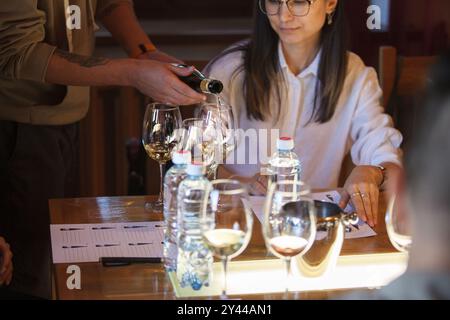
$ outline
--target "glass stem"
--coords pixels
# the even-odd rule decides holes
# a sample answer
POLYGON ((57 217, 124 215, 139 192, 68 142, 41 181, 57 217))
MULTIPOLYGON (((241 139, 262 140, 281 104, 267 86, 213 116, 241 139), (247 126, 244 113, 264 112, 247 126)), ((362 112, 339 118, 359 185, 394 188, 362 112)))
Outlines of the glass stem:
POLYGON ((288 299, 289 285, 290 275, 291 257, 287 257, 285 260, 286 272, 286 280, 285 295, 285 299, 288 299))
POLYGON ((217 175, 218 165, 216 162, 213 166, 213 180, 216 180, 217 179, 217 175))
POLYGON ((224 273, 223 285, 222 294, 222 298, 226 298, 227 294, 226 295, 227 287, 227 273, 228 259, 229 261, 228 257, 226 257, 222 260, 224 273))
POLYGON ((160 189, 159 196, 157 202, 162 202, 163 200, 163 187, 164 167, 165 163, 159 163, 160 169, 160 189))

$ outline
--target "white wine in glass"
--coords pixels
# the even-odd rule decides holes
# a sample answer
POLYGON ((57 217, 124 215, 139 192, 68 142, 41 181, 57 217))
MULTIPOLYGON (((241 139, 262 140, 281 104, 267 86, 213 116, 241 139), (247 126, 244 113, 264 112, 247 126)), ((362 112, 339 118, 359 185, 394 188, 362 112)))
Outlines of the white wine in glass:
POLYGON ((240 254, 247 246, 251 238, 253 223, 253 217, 246 189, 238 180, 220 179, 212 181, 212 187, 208 195, 208 200, 202 213, 202 217, 201 221, 203 238, 205 243, 215 256, 221 260, 223 265, 224 274, 222 294, 222 298, 227 298, 227 266, 229 261, 240 254))
POLYGON ((205 167, 210 166, 214 159, 214 154, 217 142, 217 132, 212 126, 202 119, 198 118, 190 118, 183 120, 183 131, 181 141, 177 148, 191 152, 192 161, 196 163, 202 163, 205 167))
POLYGON ((316 216, 314 203, 308 186, 302 182, 297 180, 285 180, 275 182, 270 186, 267 194, 264 212, 264 219, 262 225, 266 246, 271 253, 285 261, 286 271, 286 278, 285 295, 286 299, 289 289, 289 282, 292 258, 306 253, 313 243, 315 238, 316 230, 316 216))
POLYGON ((213 95, 207 95, 208 100, 197 108, 197 117, 203 119, 209 126, 214 128, 217 132, 217 143, 216 152, 214 156, 214 161, 211 165, 210 171, 212 171, 213 179, 216 179, 216 172, 218 165, 225 162, 227 156, 236 146, 236 139, 235 135, 236 131, 236 120, 231 106, 225 103, 219 96, 213 95))
POLYGON ((180 137, 181 121, 181 114, 178 106, 158 103, 152 103, 147 106, 143 123, 143 127, 142 142, 146 151, 150 158, 158 162, 160 166, 160 190, 158 199, 155 202, 145 203, 146 210, 154 212, 162 212, 163 206, 163 187, 164 165, 171 159, 171 155, 173 150, 179 141, 180 137))

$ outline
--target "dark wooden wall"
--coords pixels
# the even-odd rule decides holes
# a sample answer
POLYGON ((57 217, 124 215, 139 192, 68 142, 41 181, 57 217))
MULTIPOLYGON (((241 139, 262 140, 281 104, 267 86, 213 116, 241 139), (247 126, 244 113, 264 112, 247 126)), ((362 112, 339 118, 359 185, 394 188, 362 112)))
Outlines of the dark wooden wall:
MULTIPOLYGON (((145 98, 132 88, 108 88, 92 88, 92 100, 89 114, 80 124, 80 196, 124 195, 131 193, 141 193, 154 194, 158 192, 159 169, 155 162, 146 158, 143 153, 131 160, 131 165, 137 172, 137 179, 142 178, 142 185, 129 190, 128 179, 131 159, 127 159, 126 145, 140 147, 141 128, 145 105, 145 98)), ((247 37, 250 31, 253 1, 247 0, 196 0, 192 1, 180 0, 134 0, 138 17, 144 24, 149 21, 155 23, 176 19, 181 26, 196 23, 204 24, 204 33, 186 34, 179 35, 175 32, 160 32, 148 31, 155 43, 162 49, 170 53, 184 56, 200 68, 215 54, 235 41, 247 37), (220 21, 229 30, 239 22, 239 33, 227 32, 211 35, 209 21, 220 21), (203 49, 210 50, 199 58, 198 51, 203 49), (248 26, 248 33, 242 32, 244 27, 248 26)), ((366 24, 368 16, 366 10, 371 1, 367 0, 346 0, 346 6, 352 41, 352 50, 361 56, 366 64, 377 67, 379 45, 395 45, 401 55, 429 55, 436 54, 448 47, 450 28, 450 0, 390 0, 391 11, 388 29, 382 32, 374 32, 367 29, 366 24)), ((112 56, 120 56, 120 50, 106 33, 99 33, 97 45, 100 54, 112 52, 112 56)), ((192 114, 192 108, 183 108, 184 117, 192 114)))

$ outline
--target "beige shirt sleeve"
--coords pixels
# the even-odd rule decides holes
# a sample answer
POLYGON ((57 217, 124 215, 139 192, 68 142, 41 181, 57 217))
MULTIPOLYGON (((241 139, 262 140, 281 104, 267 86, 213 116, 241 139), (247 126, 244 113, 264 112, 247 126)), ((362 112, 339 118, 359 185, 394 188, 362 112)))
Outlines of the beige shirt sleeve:
POLYGON ((0 3, 0 76, 8 79, 19 80, 28 80, 44 82, 48 64, 51 57, 55 49, 55 47, 43 42, 45 35, 44 25, 46 20, 45 13, 37 9, 37 0, 6 1, 2 0, 0 3))
POLYGON ((131 5, 133 5, 133 1, 131 0, 99 0, 97 1, 96 16, 97 18, 102 16, 105 12, 105 10, 109 9, 110 6, 115 5, 121 3, 128 3, 131 5))

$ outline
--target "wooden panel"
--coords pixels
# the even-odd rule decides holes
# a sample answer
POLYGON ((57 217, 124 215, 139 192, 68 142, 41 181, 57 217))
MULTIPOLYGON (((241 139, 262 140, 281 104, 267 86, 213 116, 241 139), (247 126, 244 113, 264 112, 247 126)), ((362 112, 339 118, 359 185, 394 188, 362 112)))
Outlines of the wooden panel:
POLYGON ((383 93, 383 106, 386 108, 394 87, 396 74, 397 64, 397 52, 395 48, 387 46, 380 47, 379 62, 379 73, 380 83, 383 93))
POLYGON ((106 160, 104 149, 104 105, 98 88, 91 88, 91 107, 86 117, 80 123, 80 193, 82 196, 91 195, 104 195, 106 190, 104 181, 105 179, 105 172, 104 168, 106 160))
POLYGON ((138 91, 133 88, 128 87, 124 87, 119 89, 118 103, 115 107, 115 137, 114 141, 115 145, 115 179, 115 195, 124 195, 128 194, 128 167, 129 165, 126 152, 126 144, 131 139, 141 139, 143 113, 144 107, 143 97, 138 91))
POLYGON ((138 17, 143 18, 162 19, 170 17, 173 18, 214 18, 226 16, 234 16, 239 17, 252 15, 254 2, 247 0, 196 0, 192 1, 180 0, 154 0, 150 1, 146 0, 134 0, 134 4, 136 11, 138 17))
POLYGON ((400 57, 399 65, 400 75, 398 80, 397 95, 406 95, 417 94, 421 92, 425 88, 426 80, 428 75, 429 69, 435 60, 435 57, 400 57))

